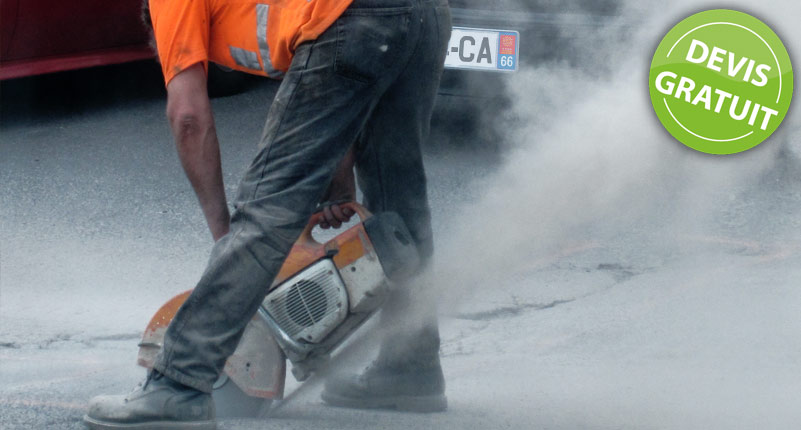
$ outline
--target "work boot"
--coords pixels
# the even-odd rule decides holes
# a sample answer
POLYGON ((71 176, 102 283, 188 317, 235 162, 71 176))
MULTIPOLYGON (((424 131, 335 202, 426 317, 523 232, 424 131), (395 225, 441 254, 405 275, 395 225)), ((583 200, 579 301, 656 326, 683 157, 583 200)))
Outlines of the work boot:
POLYGON ((395 366, 377 360, 361 374, 336 375, 328 379, 321 397, 323 401, 333 406, 366 409, 374 408, 416 412, 440 412, 447 410, 447 400, 444 394, 445 381, 438 359, 434 365, 423 367, 417 365, 395 366))
POLYGON ((97 396, 90 401, 88 413, 84 416, 84 421, 90 429, 126 429, 201 430, 212 430, 216 428, 214 405, 210 394, 180 384, 155 371, 151 371, 146 380, 126 396, 97 396))

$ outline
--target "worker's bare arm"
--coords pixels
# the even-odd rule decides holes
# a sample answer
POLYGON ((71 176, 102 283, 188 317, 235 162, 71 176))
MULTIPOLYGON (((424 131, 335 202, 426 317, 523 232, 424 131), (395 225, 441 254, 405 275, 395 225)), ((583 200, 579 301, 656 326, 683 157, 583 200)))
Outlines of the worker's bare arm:
POLYGON ((197 196, 212 235, 215 241, 226 234, 229 230, 230 216, 227 206, 222 176, 219 146, 206 87, 206 76, 202 65, 198 63, 175 76, 167 85, 168 98, 167 115, 174 138, 178 154, 184 170, 197 196))

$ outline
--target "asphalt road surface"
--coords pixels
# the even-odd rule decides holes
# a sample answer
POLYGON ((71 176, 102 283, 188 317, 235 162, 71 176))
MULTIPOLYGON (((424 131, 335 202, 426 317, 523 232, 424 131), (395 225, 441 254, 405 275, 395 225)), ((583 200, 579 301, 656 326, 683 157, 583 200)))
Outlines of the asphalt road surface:
MULTIPOLYGON (((334 409, 319 401, 319 380, 277 406, 267 419, 221 419, 220 429, 792 429, 801 421, 801 253, 799 246, 801 197, 797 121, 785 126, 768 148, 739 159, 737 180, 730 180, 731 167, 679 148, 652 122, 628 132, 633 141, 670 149, 652 154, 612 145, 602 134, 614 120, 602 106, 596 111, 571 110, 571 123, 558 125, 542 139, 500 152, 428 143, 427 160, 440 268, 436 276, 442 286, 442 352, 450 409, 440 415, 334 409), (606 149, 615 156, 585 163, 581 154, 606 149), (569 137, 583 132, 596 137, 576 140, 569 137)), ((164 117, 165 100, 158 69, 148 62, 2 83, 0 114, 0 429, 80 429, 87 400, 96 394, 127 393, 145 374, 135 363, 137 341, 152 313, 171 296, 191 287, 202 270, 212 243, 193 194, 181 171, 164 117)), ((275 84, 258 80, 247 93, 213 100, 229 197, 254 153, 275 84)), ((356 368, 369 360, 370 348, 346 365, 356 368)), ((532 137, 525 120, 514 136, 532 137)), ((300 387, 289 379, 288 394, 300 387)))

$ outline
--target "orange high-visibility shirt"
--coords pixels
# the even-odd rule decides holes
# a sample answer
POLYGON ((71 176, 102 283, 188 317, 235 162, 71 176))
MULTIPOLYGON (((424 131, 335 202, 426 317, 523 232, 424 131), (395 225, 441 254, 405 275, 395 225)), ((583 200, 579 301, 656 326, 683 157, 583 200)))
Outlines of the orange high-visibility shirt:
POLYGON ((300 43, 315 39, 331 25, 349 6, 352 0, 149 0, 150 10, 158 53, 166 83, 180 72, 197 63, 202 63, 207 71, 209 61, 240 71, 276 78, 280 78, 289 67, 295 50, 300 43))

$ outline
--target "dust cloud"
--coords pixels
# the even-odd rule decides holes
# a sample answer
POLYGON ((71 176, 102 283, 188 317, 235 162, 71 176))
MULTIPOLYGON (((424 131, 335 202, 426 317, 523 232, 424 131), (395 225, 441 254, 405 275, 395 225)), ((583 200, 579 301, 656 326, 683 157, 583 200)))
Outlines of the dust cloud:
MULTIPOLYGON (((796 268, 798 259, 801 162, 799 108, 793 107, 776 133, 759 147, 734 156, 709 156, 684 147, 666 132, 655 116, 648 95, 648 70, 653 52, 664 34, 685 16, 721 5, 708 2, 629 2, 617 24, 599 32, 579 65, 550 63, 518 72, 510 85, 517 127, 507 130, 502 165, 493 175, 469 184, 479 198, 455 209, 450 216, 451 233, 438 237, 436 263, 427 283, 436 286, 444 328, 442 353, 450 390, 464 403, 463 414, 478 408, 494 426, 503 423, 511 428, 794 428, 799 418, 794 404, 801 390, 797 362, 799 342, 791 335, 801 327, 797 303, 801 276, 796 268)), ((735 2, 726 7, 752 13, 774 28, 795 60, 801 59, 801 34, 795 22, 801 11, 797 1, 755 3, 735 2)))
MULTIPOLYGON (((470 297, 470 290, 553 261, 566 253, 623 242, 641 252, 680 252, 703 242, 720 241, 721 236, 744 233, 726 228, 736 225, 736 204, 772 190, 758 189, 778 169, 798 165, 799 109, 792 109, 777 132, 761 146, 735 156, 712 156, 690 150, 673 139, 658 122, 648 96, 647 74, 654 49, 669 28, 690 14, 717 6, 711 2, 632 3, 621 8, 621 16, 590 39, 594 42, 578 51, 585 61, 578 67, 553 62, 517 73, 509 87, 513 89, 513 113, 519 125, 506 133, 505 163, 487 182, 474 184, 481 194, 477 202, 461 208, 454 214, 455 233, 440 239, 434 283, 441 287, 443 297, 470 297)), ((801 16, 801 9, 796 2, 763 2, 756 9, 746 2, 737 2, 727 7, 754 13, 780 34, 792 58, 800 58, 801 37, 792 17, 801 16)), ((797 230, 781 232, 798 237, 797 230)))

